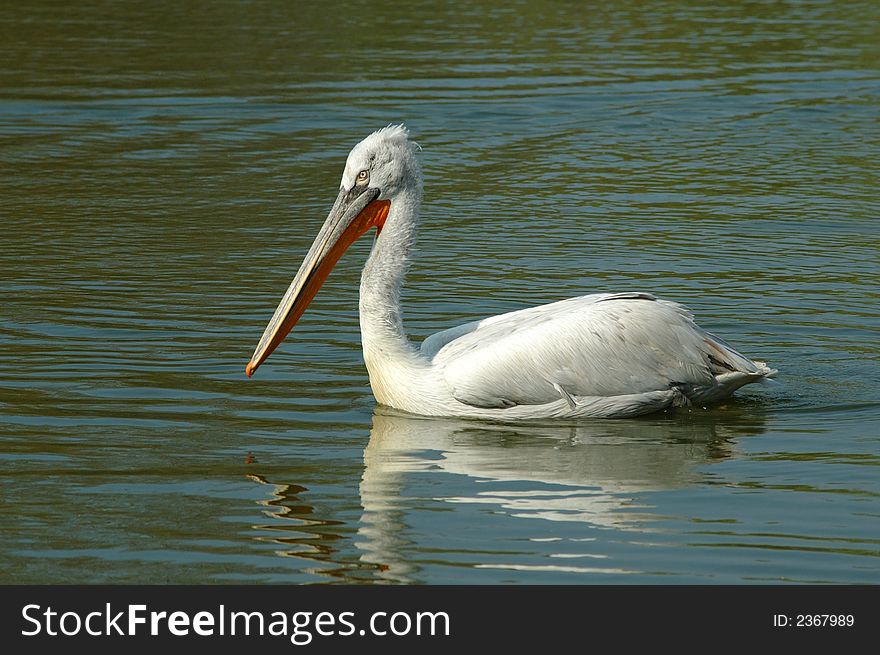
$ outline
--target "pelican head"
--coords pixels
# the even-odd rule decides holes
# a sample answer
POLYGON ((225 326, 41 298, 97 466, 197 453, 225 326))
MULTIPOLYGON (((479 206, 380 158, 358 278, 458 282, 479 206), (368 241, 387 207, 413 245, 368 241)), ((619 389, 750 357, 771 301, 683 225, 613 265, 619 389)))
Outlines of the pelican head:
POLYGON ((402 125, 390 125, 369 135, 352 149, 347 159, 338 195, 329 214, 288 289, 272 316, 246 369, 249 378, 283 340, 300 318, 342 255, 354 241, 374 227, 379 234, 385 225, 394 199, 409 190, 421 191, 421 174, 414 144, 408 141, 408 130, 402 125))

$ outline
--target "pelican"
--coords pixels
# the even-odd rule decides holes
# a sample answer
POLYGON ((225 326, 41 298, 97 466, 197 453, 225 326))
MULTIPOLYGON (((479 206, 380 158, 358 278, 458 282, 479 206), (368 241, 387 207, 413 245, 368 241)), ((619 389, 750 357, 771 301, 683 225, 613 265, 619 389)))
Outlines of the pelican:
POLYGON ((416 347, 404 333, 399 295, 416 235, 423 184, 416 149, 404 125, 390 125, 367 136, 348 155, 336 201, 263 334, 245 371, 249 378, 291 331, 345 250, 358 238, 375 227, 375 241, 362 273, 359 307, 363 354, 376 402, 411 414, 511 420, 593 417, 630 417, 691 404, 705 405, 726 398, 740 387, 771 377, 777 371, 747 358, 696 325, 690 312, 680 305, 641 291, 590 294, 491 317, 432 334, 416 347))

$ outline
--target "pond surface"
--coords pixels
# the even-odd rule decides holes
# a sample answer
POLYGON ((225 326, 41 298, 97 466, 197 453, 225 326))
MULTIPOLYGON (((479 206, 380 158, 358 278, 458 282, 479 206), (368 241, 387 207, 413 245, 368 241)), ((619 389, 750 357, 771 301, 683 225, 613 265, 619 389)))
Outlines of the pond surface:
POLYGON ((880 582, 880 197, 880 4, 873 2, 732 2, 696 10, 683 1, 644 4, 498 3, 463 11, 429 2, 363 2, 335 10, 299 3, 161 3, 6 3, 0 10, 0 463, 0 578, 3 582, 192 583, 617 583, 880 582), (702 326, 780 371, 776 386, 753 385, 724 405, 630 420, 506 425, 400 416, 374 405, 359 347, 357 286, 369 239, 352 247, 291 336, 249 381, 243 367, 331 205, 348 150, 372 129, 404 120, 421 146, 426 188, 419 247, 402 301, 412 339, 479 317, 590 292, 644 290, 688 305, 702 326))

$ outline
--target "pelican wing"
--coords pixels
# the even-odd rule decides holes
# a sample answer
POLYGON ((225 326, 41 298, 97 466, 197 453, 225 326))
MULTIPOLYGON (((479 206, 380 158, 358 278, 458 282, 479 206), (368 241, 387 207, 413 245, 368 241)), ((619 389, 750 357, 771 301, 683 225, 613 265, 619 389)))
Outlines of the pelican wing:
POLYGON ((571 403, 578 396, 613 396, 671 389, 702 389, 716 385, 716 375, 734 372, 761 376, 761 368, 694 324, 690 312, 676 303, 660 300, 645 292, 588 295, 489 318, 441 332, 425 340, 420 351, 439 369, 457 401, 477 407, 494 408, 543 404, 564 398, 571 403))

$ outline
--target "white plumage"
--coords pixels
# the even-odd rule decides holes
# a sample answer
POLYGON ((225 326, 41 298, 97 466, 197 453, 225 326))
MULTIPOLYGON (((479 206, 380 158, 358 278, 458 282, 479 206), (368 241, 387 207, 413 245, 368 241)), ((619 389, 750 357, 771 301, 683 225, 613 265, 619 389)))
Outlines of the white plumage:
POLYGON ((692 403, 706 404, 725 398, 742 386, 772 376, 775 371, 736 352, 724 342, 700 329, 683 306, 640 292, 587 295, 484 319, 434 334, 416 348, 405 337, 398 298, 415 235, 422 192, 421 173, 413 144, 403 126, 389 126, 370 135, 355 147, 348 157, 337 202, 264 334, 247 369, 250 375, 291 329, 346 246, 372 226, 379 231, 363 273, 360 292, 360 317, 364 355, 375 397, 380 403, 415 414, 516 420, 529 418, 594 417, 628 417, 692 403))

